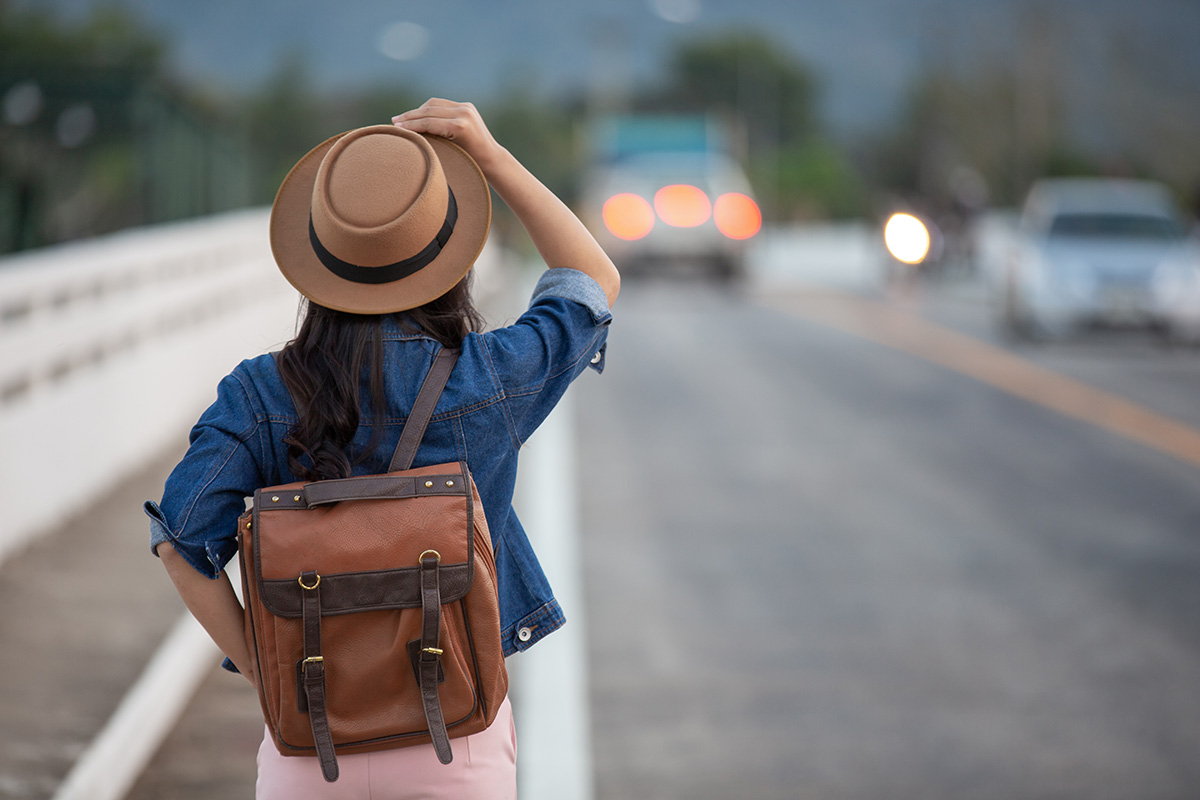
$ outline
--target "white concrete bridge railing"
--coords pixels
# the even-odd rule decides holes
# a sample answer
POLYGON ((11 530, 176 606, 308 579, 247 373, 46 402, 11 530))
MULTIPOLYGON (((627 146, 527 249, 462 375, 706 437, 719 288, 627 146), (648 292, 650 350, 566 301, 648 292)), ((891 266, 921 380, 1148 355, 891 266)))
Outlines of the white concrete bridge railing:
POLYGON ((172 444, 184 447, 186 431, 215 395, 216 384, 239 360, 282 344, 293 334, 298 296, 274 268, 267 237, 267 211, 259 209, 131 231, 0 259, 0 509, 0 561, 41 532, 62 523, 172 444))

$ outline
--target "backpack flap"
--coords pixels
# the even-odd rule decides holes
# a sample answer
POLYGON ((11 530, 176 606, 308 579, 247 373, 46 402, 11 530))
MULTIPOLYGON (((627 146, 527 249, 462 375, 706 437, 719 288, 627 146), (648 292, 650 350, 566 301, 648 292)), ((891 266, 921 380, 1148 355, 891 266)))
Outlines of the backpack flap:
POLYGON ((460 599, 470 590, 474 571, 474 507, 471 478, 465 463, 429 466, 396 474, 273 487, 255 492, 253 557, 260 595, 267 610, 280 617, 300 618, 303 591, 296 578, 309 571, 322 577, 322 613, 327 615, 393 608, 421 607, 419 555, 432 548, 441 556, 440 587, 443 604, 460 599))

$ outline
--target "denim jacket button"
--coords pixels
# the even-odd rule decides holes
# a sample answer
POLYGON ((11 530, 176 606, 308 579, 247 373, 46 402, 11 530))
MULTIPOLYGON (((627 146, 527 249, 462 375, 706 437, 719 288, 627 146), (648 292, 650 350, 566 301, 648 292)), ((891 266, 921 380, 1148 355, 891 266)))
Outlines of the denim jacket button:
POLYGON ((599 363, 602 357, 602 353, 598 351, 591 359, 590 363, 594 365, 599 363))
POLYGON ((532 637, 532 632, 530 628, 526 627, 523 627, 518 630, 517 635, 518 639, 523 642, 528 642, 532 637))

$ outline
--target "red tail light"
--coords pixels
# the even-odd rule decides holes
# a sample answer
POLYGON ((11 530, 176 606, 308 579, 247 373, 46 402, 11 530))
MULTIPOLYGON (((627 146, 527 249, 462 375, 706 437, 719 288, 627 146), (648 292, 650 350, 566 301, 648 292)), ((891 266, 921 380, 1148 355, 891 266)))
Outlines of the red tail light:
POLYGON ((728 193, 720 196, 715 203, 713 215, 716 226, 727 237, 738 240, 751 238, 760 231, 762 223, 761 211, 753 199, 741 193, 728 193))
POLYGON ((602 209, 602 217, 606 227, 616 237, 625 240, 636 240, 645 237, 651 230, 655 223, 654 211, 648 201, 638 195, 630 193, 622 193, 610 197, 605 203, 602 209))

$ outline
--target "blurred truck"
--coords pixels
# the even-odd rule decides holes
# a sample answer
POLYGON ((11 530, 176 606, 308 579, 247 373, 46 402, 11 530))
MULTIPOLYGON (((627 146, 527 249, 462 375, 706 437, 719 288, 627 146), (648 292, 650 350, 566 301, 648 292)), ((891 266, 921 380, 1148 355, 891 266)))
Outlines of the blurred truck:
POLYGON ((730 129, 718 121, 702 116, 641 116, 609 117, 594 124, 589 132, 589 165, 583 180, 581 216, 625 275, 686 271, 714 275, 723 279, 738 279, 745 273, 745 244, 761 230, 762 216, 744 171, 733 154, 730 129))

